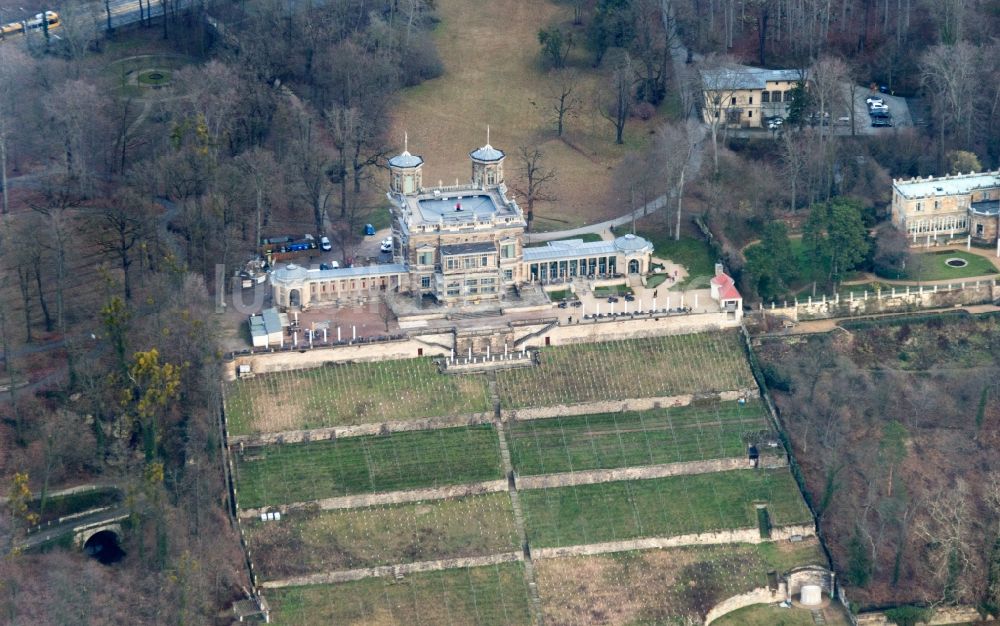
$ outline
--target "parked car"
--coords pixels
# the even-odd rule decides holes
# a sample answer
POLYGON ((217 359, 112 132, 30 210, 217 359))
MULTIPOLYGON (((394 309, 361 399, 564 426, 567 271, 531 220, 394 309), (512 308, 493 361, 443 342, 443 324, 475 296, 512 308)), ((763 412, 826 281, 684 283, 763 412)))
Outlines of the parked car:
POLYGON ((891 117, 874 117, 873 115, 871 122, 871 127, 892 127, 893 123, 891 117))
POLYGON ((382 240, 380 244, 380 251, 383 253, 388 253, 392 252, 393 246, 393 241, 391 237, 389 237, 382 240))
POLYGON ((869 111, 889 111, 889 107, 887 105, 880 103, 870 104, 869 111))
POLYGON ((608 303, 615 303, 619 301, 619 298, 615 296, 609 296, 607 300, 608 303))
POLYGON ((327 236, 322 236, 320 239, 320 246, 321 250, 326 251, 332 251, 332 244, 327 236))
POLYGON ((366 236, 370 236, 375 235, 376 230, 373 224, 367 223, 369 224, 365 224, 364 229, 364 235, 366 236))
POLYGON ((866 104, 870 107, 875 104, 880 105, 884 104, 883 98, 875 96, 870 96, 866 98, 866 104))
POLYGON ((339 262, 333 261, 329 263, 320 263, 320 270, 330 270, 339 268, 339 262))

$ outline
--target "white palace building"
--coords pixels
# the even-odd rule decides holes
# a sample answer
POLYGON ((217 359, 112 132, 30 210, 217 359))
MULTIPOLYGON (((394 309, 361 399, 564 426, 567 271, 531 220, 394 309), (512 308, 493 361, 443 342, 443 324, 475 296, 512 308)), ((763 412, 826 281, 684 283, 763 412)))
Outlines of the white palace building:
POLYGON ((524 248, 525 216, 504 185, 504 152, 487 144, 471 152, 471 181, 462 185, 430 187, 423 186, 423 158, 406 150, 389 160, 390 188, 388 195, 392 217, 392 259, 390 263, 328 270, 313 270, 290 264, 272 271, 270 281, 275 305, 288 309, 355 305, 387 291, 431 299, 443 306, 501 303, 526 283, 541 283, 572 278, 643 274, 649 273, 653 244, 638 236, 626 235, 610 241, 586 242, 575 240, 554 242, 538 247, 524 248))

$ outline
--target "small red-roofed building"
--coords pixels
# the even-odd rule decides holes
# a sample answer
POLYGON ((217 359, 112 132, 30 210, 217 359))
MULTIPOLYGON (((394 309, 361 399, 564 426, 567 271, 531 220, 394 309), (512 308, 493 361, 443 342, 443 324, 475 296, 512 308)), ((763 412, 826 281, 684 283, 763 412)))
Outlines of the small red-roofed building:
POLYGON ((721 263, 715 264, 715 275, 710 281, 711 297, 719 303, 721 309, 730 314, 726 316, 731 319, 742 319, 743 307, 742 297, 735 285, 733 278, 726 274, 721 263))

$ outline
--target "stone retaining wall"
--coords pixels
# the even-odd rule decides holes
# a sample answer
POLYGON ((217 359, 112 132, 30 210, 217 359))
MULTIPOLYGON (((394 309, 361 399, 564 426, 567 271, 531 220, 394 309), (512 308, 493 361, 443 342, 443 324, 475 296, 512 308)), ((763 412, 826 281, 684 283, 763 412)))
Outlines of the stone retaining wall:
POLYGON ((414 502, 428 500, 455 498, 488 493, 507 491, 508 485, 507 480, 497 480, 443 487, 407 490, 368 494, 359 494, 322 499, 305 502, 283 504, 277 506, 248 509, 240 509, 239 518, 254 518, 265 512, 279 511, 285 514, 299 510, 335 510, 414 502))
POLYGON ((559 473, 531 476, 518 476, 517 481, 518 489, 525 490, 594 484, 598 483, 642 479, 652 479, 673 476, 701 474, 735 470, 751 469, 747 458, 726 458, 713 460, 671 463, 658 465, 559 473))
POLYGON ((708 611, 704 622, 706 626, 721 617, 739 609, 757 604, 769 604, 779 602, 785 599, 785 591, 780 585, 777 590, 773 591, 766 587, 758 588, 746 593, 734 596, 721 602, 708 611))
POLYGON ((976 282, 957 282, 947 285, 885 287, 877 292, 873 290, 855 292, 854 296, 824 296, 781 306, 774 303, 764 307, 765 312, 787 317, 795 321, 799 321, 868 315, 893 312, 903 312, 993 302, 1000 297, 1000 288, 991 280, 976 282))
POLYGON ((807 585, 815 585, 820 587, 824 594, 833 597, 835 576, 833 572, 825 568, 811 566, 793 570, 787 575, 789 595, 794 597, 800 593, 802 586, 807 585))
POLYGON ((440 346, 453 344, 454 340, 452 333, 432 333, 423 336, 419 339, 414 338, 347 345, 304 347, 294 350, 265 351, 237 355, 231 363, 227 363, 224 368, 224 377, 228 380, 233 380, 240 365, 249 365, 253 374, 258 374, 318 367, 330 362, 364 361, 376 361, 415 358, 419 356, 443 356, 450 355, 450 351, 440 346))
POLYGON ((375 577, 401 577, 409 574, 438 571, 446 569, 487 566, 523 560, 523 554, 515 552, 499 554, 479 557, 467 557, 384 566, 327 572, 262 582, 262 587, 269 588, 340 583, 375 577))
POLYGON ((710 394, 688 394, 672 396, 589 402, 567 405, 511 409, 503 409, 500 414, 505 421, 528 420, 580 415, 629 411, 646 411, 661 408, 688 406, 694 401, 711 399, 721 401, 734 401, 743 397, 757 397, 756 387, 710 394))
POLYGON ((739 320, 730 318, 726 312, 711 312, 673 315, 630 317, 556 325, 546 329, 552 320, 523 324, 506 324, 497 319, 495 327, 475 329, 469 339, 450 330, 408 330, 406 338, 392 340, 308 348, 303 345, 293 350, 262 351, 238 355, 223 369, 226 380, 234 379, 239 365, 249 365, 254 374, 318 367, 330 362, 371 361, 414 358, 421 356, 450 356, 452 348, 460 356, 472 340, 473 350, 479 356, 485 353, 485 347, 488 343, 494 353, 502 353, 505 342, 511 350, 519 340, 529 337, 521 347, 538 347, 546 345, 563 345, 702 332, 739 327, 739 320))
POLYGON ((529 347, 545 346, 545 338, 549 338, 549 345, 557 346, 578 343, 589 343, 677 334, 688 334, 707 331, 715 331, 727 328, 738 328, 741 322, 737 319, 728 319, 728 314, 724 312, 713 312, 653 317, 648 316, 602 321, 585 321, 578 324, 559 325, 542 334, 526 344, 529 347))
POLYGON ((532 557, 536 559, 547 558, 559 558, 577 556, 587 556, 638 550, 737 543, 745 543, 756 544, 769 542, 794 535, 811 536, 815 534, 812 525, 793 525, 772 529, 772 539, 761 539, 758 527, 706 533, 690 534, 665 537, 655 537, 580 545, 548 548, 532 548, 532 557))
POLYGON ((249 435, 241 435, 229 436, 230 446, 256 446, 283 443, 296 443, 392 433, 479 425, 493 422, 494 414, 484 412, 467 415, 425 418, 403 421, 398 421, 287 431, 249 435))

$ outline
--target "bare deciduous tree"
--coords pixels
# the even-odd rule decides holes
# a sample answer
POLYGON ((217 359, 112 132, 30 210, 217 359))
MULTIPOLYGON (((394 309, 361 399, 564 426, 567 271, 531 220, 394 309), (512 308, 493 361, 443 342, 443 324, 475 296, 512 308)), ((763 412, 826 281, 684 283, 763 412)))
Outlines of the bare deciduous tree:
POLYGON ((581 100, 579 92, 579 76, 574 70, 564 68, 551 71, 547 83, 547 94, 550 107, 556 125, 557 137, 562 137, 567 118, 575 116, 579 111, 581 104, 581 100))
POLYGON ((826 56, 821 58, 810 68, 810 82, 813 88, 813 96, 818 103, 819 109, 819 129, 818 137, 821 142, 824 135, 824 130, 827 126, 831 110, 842 107, 845 103, 845 99, 849 74, 846 63, 841 59, 836 57, 826 56))
POLYGON ((675 240, 680 240, 682 217, 684 187, 687 179, 699 173, 691 170, 694 161, 693 156, 701 136, 698 122, 689 118, 680 124, 666 124, 660 128, 656 145, 656 149, 660 156, 663 169, 662 175, 668 186, 667 193, 675 196, 677 207, 674 235, 675 240))
POLYGON ((630 55, 623 50, 612 62, 612 69, 605 88, 597 94, 598 102, 598 111, 601 116, 613 124, 615 131, 615 144, 623 144, 623 133, 632 107, 634 76, 634 72, 630 55))
POLYGON ((534 219, 534 211, 535 203, 541 201, 554 201, 555 197, 549 190, 556 177, 556 170, 545 166, 544 153, 536 147, 519 146, 517 153, 517 166, 521 184, 516 189, 525 199, 527 214, 527 227, 529 231, 534 219))
POLYGON ((712 55, 705 60, 699 73, 701 79, 700 90, 703 95, 704 118, 710 133, 713 149, 713 172, 717 174, 719 166, 718 149, 718 129, 727 127, 729 113, 732 109, 735 96, 741 84, 743 71, 732 59, 722 56, 712 55))

